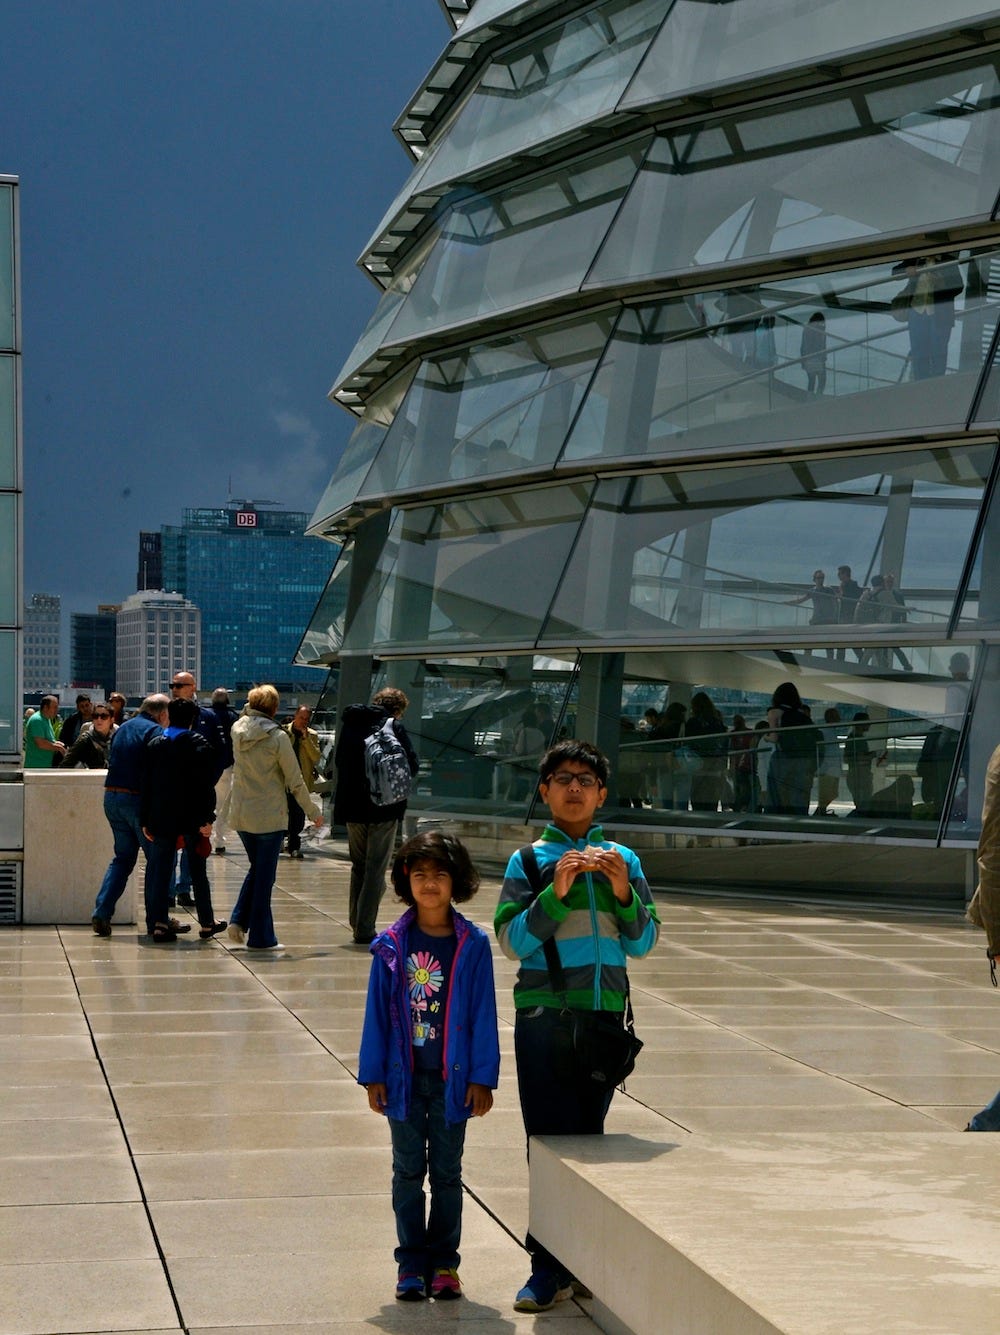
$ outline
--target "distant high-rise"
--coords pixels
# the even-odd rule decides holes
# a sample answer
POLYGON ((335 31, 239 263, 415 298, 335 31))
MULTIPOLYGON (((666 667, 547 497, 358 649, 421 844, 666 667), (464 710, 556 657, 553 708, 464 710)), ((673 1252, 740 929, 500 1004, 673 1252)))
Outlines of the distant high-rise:
POLYGON ((96 613, 75 613, 71 615, 71 681, 74 686, 98 686, 108 693, 115 689, 117 679, 116 652, 117 614, 120 610, 120 604, 99 605, 96 613))
MULTIPOLYGON (((18 280, 18 230, 17 179, 0 175, 0 763, 19 764, 21 753, 21 664, 23 645, 22 613, 23 531, 23 487, 19 400, 20 388, 20 322, 18 280)), ((0 822, 6 821, 12 799, 9 792, 0 801, 0 822)), ((0 920, 3 920, 3 869, 0 865, 0 920)))
POLYGON ((61 620, 61 601, 58 595, 35 594, 25 606, 23 647, 24 693, 53 691, 58 685, 60 676, 61 620))
POLYGON ((126 599, 117 615, 116 688, 131 697, 141 697, 156 691, 164 691, 175 672, 190 671, 199 679, 201 654, 201 614, 198 608, 180 594, 157 591, 140 591, 126 599))
POLYGON ((141 531, 139 537, 139 544, 136 586, 136 591, 157 590, 163 587, 161 534, 157 532, 141 531))
POLYGON ((261 503, 234 501, 224 507, 184 510, 182 525, 161 528, 163 587, 187 597, 202 610, 202 661, 198 685, 208 690, 220 685, 243 690, 255 683, 270 682, 284 690, 319 689, 326 673, 293 664, 302 631, 324 589, 329 571, 329 547, 304 535, 308 514, 256 507, 261 503))

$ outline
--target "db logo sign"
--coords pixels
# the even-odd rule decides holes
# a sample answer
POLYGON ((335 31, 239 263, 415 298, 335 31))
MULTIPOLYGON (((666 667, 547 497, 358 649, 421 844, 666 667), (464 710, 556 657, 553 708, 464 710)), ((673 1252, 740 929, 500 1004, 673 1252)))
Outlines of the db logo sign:
POLYGON ((255 512, 241 512, 236 512, 236 527, 243 527, 252 528, 257 526, 257 516, 255 512))

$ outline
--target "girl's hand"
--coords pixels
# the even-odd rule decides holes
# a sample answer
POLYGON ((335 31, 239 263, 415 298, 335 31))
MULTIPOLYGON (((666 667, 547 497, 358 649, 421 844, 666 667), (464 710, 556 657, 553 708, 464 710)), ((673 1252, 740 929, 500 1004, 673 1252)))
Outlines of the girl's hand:
POLYGON ((381 1115, 386 1115, 387 1101, 387 1087, 385 1083, 373 1082, 366 1086, 368 1096, 369 1106, 372 1111, 381 1115))
POLYGON ((481 1084, 469 1083, 467 1087, 467 1093, 464 1106, 471 1106, 472 1116, 480 1117, 489 1112, 493 1104, 493 1093, 489 1087, 481 1084))

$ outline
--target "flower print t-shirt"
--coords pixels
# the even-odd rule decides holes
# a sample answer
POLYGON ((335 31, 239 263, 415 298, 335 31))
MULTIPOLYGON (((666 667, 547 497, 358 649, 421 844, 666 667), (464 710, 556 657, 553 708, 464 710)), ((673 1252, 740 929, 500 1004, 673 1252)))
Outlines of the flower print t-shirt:
POLYGON ((445 1009, 449 979, 455 955, 456 939, 454 932, 444 937, 427 935, 414 925, 409 929, 406 962, 407 982, 410 1006, 412 1045, 415 1067, 442 1070, 445 1009))

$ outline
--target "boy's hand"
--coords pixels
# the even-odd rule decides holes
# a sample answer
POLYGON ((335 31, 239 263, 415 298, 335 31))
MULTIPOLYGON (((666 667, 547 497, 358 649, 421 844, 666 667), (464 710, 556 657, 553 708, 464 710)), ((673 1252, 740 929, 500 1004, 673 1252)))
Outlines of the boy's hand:
POLYGON ((553 889, 559 899, 563 900, 577 876, 590 872, 604 876, 608 880, 617 899, 624 904, 629 904, 632 895, 627 866, 621 854, 616 849, 603 849, 595 844, 584 850, 570 850, 559 859, 554 870, 553 889))
POLYGON ((387 1101, 387 1085, 379 1082, 373 1082, 366 1086, 370 1110, 381 1115, 386 1115, 387 1101))
POLYGON ((493 1093, 489 1087, 481 1084, 469 1083, 467 1087, 467 1093, 465 1101, 465 1106, 471 1106, 472 1116, 480 1117, 489 1112, 493 1104, 493 1093))

